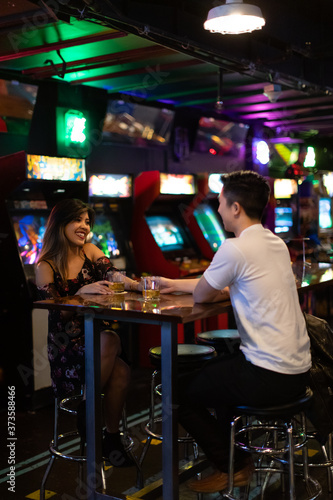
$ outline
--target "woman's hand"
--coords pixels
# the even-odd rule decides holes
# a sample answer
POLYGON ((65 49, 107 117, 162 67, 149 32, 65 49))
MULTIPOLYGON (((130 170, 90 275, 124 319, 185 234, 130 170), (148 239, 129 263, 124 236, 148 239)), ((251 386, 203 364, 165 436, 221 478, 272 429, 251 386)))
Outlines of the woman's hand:
POLYGON ((76 293, 76 295, 91 294, 113 294, 113 292, 109 287, 109 282, 104 280, 85 285, 79 289, 76 293))

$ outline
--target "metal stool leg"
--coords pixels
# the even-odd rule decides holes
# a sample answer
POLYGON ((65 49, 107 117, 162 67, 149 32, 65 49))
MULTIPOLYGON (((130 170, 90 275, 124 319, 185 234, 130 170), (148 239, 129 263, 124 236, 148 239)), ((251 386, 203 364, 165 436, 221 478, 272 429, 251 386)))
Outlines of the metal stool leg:
POLYGON ((291 422, 289 426, 288 424, 287 433, 288 450, 289 472, 289 492, 290 500, 294 500, 296 499, 295 492, 294 471, 294 453, 293 432, 293 427, 291 422))
POLYGON ((134 442, 129 433, 127 422, 127 416, 126 405, 124 405, 122 416, 122 425, 124 438, 127 445, 125 448, 127 452, 131 457, 134 463, 137 470, 137 478, 136 485, 138 489, 142 489, 144 484, 142 470, 140 462, 134 454, 133 452, 134 442))
MULTIPOLYGON (((40 500, 45 500, 45 485, 52 468, 55 461, 55 456, 51 455, 50 459, 43 477, 40 489, 40 500)), ((54 442, 57 447, 58 441, 58 405, 59 401, 58 398, 55 398, 54 419, 54 425, 53 436, 54 442)))
MULTIPOLYGON (((148 422, 151 430, 154 430, 155 410, 155 393, 156 379, 160 371, 156 370, 155 370, 152 375, 151 379, 150 390, 150 399, 149 418, 148 422)), ((142 466, 143 461, 146 455, 151 443, 152 437, 148 433, 147 436, 145 444, 140 457, 139 462, 140 466, 142 466)))

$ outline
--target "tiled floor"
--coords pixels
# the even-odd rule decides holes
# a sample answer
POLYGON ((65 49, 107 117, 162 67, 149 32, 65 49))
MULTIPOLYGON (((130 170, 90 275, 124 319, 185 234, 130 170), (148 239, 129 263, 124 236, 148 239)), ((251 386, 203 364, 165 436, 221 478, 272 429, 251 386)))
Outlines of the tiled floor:
MULTIPOLYGON (((16 412, 16 434, 15 449, 8 448, 7 429, 7 411, 0 411, 0 423, 2 431, 1 440, 0 469, 0 500, 19 500, 27 498, 33 500, 38 500, 41 481, 49 458, 48 445, 52 435, 53 417, 53 405, 48 405, 31 412, 16 412), (8 457, 15 458, 15 492, 9 490, 11 477, 8 473, 8 457)), ((132 389, 128 398, 128 418, 131 431, 135 444, 135 454, 140 455, 143 446, 142 441, 145 437, 144 428, 148 413, 150 369, 138 369, 133 372, 133 379, 132 389)), ((51 472, 46 485, 48 492, 46 497, 55 500, 80 500, 85 498, 85 490, 80 486, 78 476, 78 465, 61 460, 57 460, 51 472)), ((140 493, 136 487, 136 468, 108 468, 106 472, 107 492, 114 495, 121 495, 125 498, 140 498, 140 493)), ((145 488, 161 478, 161 445, 157 444, 150 447, 143 465, 145 488)), ((219 493, 200 496, 190 491, 185 482, 180 484, 180 500, 212 500, 223 499, 219 493)), ((289 496, 282 493, 279 476, 273 476, 271 480, 265 496, 266 500, 281 500, 289 496)), ((321 482, 323 490, 321 499, 329 499, 333 498, 328 492, 326 470, 315 469, 311 474, 321 482)), ((260 500, 260 489, 257 485, 257 479, 253 475, 249 496, 249 500, 260 500)), ((301 481, 297 480, 297 500, 304 500, 309 498, 301 481)), ((73 416, 65 415, 62 420, 64 432, 73 427, 73 416)), ((65 449, 78 448, 78 440, 74 439, 65 449)), ((243 490, 235 489, 239 499, 245 498, 243 490)), ((314 455, 317 447, 312 446, 314 455)), ((184 465, 184 461, 180 461, 180 467, 184 465)), ((203 474, 210 473, 208 468, 203 474)), ((183 456, 182 448, 179 457, 183 456)), ((157 500, 163 500, 161 495, 157 500)))

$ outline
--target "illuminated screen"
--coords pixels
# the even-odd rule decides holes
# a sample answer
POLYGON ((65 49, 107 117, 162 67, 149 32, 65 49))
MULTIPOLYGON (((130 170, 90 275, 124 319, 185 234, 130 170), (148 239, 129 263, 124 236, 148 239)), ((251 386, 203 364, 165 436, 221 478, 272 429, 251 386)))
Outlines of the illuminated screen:
POLYGON ((331 199, 329 198, 320 198, 319 201, 319 228, 322 229, 328 229, 332 228, 332 224, 331 203, 331 199))
POLYGON ((180 228, 176 226, 174 222, 168 217, 164 216, 146 216, 146 220, 153 236, 157 244, 162 251, 167 251, 180 250, 185 247, 184 240, 181 234, 180 228))
POLYGON ((108 103, 107 111, 103 127, 103 138, 114 142, 131 144, 135 146, 141 146, 146 147, 150 145, 159 146, 167 145, 170 139, 175 112, 171 110, 163 108, 157 108, 119 100, 113 100, 108 103))
POLYGON ((186 175, 166 174, 160 173, 160 194, 184 194, 188 195, 195 194, 195 183, 193 175, 186 175))
POLYGON ((295 179, 276 179, 274 182, 274 195, 276 199, 289 198, 293 195, 297 193, 297 183, 295 179))
POLYGON ((73 181, 86 181, 85 163, 85 159, 51 157, 40 155, 31 155, 27 154, 27 178, 34 179, 52 180, 73 181))
POLYGON ((289 166, 297 162, 299 155, 300 148, 300 144, 287 142, 273 143, 271 142, 269 145, 270 152, 269 157, 269 163, 270 167, 282 167, 289 166))
POLYGON ((118 198, 126 198, 132 196, 132 180, 131 176, 127 175, 117 174, 104 174, 102 175, 94 175, 90 176, 89 181, 89 196, 113 197, 118 198))
POLYGON ((44 235, 46 222, 47 222, 47 216, 30 215, 16 215, 12 216, 12 221, 18 245, 19 251, 23 264, 32 264, 36 263, 42 247, 42 240, 44 235))
POLYGON ((220 222, 219 223, 218 217, 212 208, 208 205, 204 204, 195 209, 193 213, 200 228, 205 238, 208 242, 212 250, 216 252, 225 239, 220 222))
POLYGON ((119 257, 120 253, 117 240, 116 240, 112 226, 110 220, 106 216, 102 215, 96 215, 95 223, 92 230, 93 234, 91 241, 95 245, 102 250, 105 255, 110 258, 119 257))
POLYGON ((293 219, 292 208, 290 207, 275 207, 275 232, 276 234, 288 232, 293 225, 293 219))
POLYGON ((213 173, 208 176, 208 186, 211 192, 215 193, 220 194, 223 186, 223 184, 220 173, 213 173))
POLYGON ((209 153, 214 156, 222 156, 230 159, 245 159, 245 141, 248 131, 249 126, 239 123, 235 123, 228 121, 218 120, 214 118, 205 117, 201 117, 199 121, 198 129, 194 145, 194 151, 200 153, 209 153))
POLYGON ((333 195, 333 173, 328 173, 323 175, 323 183, 327 191, 327 193, 331 198, 333 195))

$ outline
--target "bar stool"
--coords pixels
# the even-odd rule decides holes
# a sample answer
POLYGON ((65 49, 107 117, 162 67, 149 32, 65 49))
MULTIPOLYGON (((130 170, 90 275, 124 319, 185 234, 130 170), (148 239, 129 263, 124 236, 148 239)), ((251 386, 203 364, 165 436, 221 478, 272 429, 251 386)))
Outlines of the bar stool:
MULTIPOLYGON (((162 384, 156 382, 160 374, 161 362, 161 346, 149 348, 149 357, 152 364, 156 368, 152 374, 150 389, 150 398, 149 419, 145 427, 145 432, 148 436, 139 460, 141 466, 151 443, 152 439, 163 441, 163 436, 156 431, 156 426, 162 422, 162 417, 155 417, 155 406, 157 401, 162 395, 162 384)), ((193 344, 178 344, 177 349, 177 359, 178 369, 180 373, 184 373, 188 371, 195 370, 201 366, 207 361, 214 358, 217 354, 215 348, 211 346, 204 346, 193 344)), ((185 456, 188 456, 187 449, 187 444, 192 444, 193 448, 194 459, 198 459, 198 446, 192 437, 188 435, 178 437, 178 443, 183 443, 185 446, 185 456)))
MULTIPOLYGON (((316 432, 308 432, 307 437, 308 441, 315 441, 317 446, 319 443, 322 458, 316 461, 310 462, 308 464, 309 468, 327 468, 327 476, 328 492, 330 493, 332 492, 333 470, 333 449, 332 447, 333 433, 329 434, 325 443, 318 439, 317 438, 316 432)), ((295 466, 301 466, 302 464, 295 460, 295 466)))
POLYGON ((200 345, 208 345, 213 346, 219 355, 231 354, 235 352, 239 349, 240 341, 240 337, 239 333, 237 329, 222 329, 218 330, 213 330, 204 332, 197 334, 196 343, 200 345))
MULTIPOLYGON (((309 493, 312 487, 314 491, 306 500, 313 500, 319 497, 322 491, 319 483, 309 476, 306 417, 304 412, 310 404, 313 392, 308 388, 306 393, 297 400, 291 403, 274 407, 258 408, 246 406, 238 406, 235 410, 238 416, 231 422, 230 451, 229 462, 229 480, 228 489, 222 496, 231 500, 236 500, 233 493, 234 459, 234 448, 236 447, 259 456, 256 472, 264 472, 270 474, 274 472, 281 474, 285 471, 273 465, 276 460, 279 465, 287 465, 289 478, 289 500, 295 500, 295 481, 294 454, 296 450, 302 449, 303 479, 309 493), (268 465, 263 467, 262 462, 265 457, 272 459, 268 465), (264 438, 263 444, 259 442, 259 436, 264 438), (287 455, 287 459, 281 459, 280 455, 287 455), (242 426, 237 429, 238 424, 242 426), (299 416, 300 420, 295 419, 299 416)), ((264 488, 268 485, 265 479, 264 488)))
MULTIPOLYGON (((80 437, 80 454, 75 453, 77 446, 77 440, 79 433, 77 429, 64 433, 59 433, 59 419, 61 411, 77 416, 77 407, 83 398, 83 389, 80 394, 68 397, 63 399, 55 398, 53 438, 49 445, 49 449, 51 456, 42 480, 40 491, 40 500, 45 500, 45 485, 54 463, 56 459, 60 458, 74 463, 78 463, 79 467, 79 479, 82 483, 82 478, 83 466, 86 462, 86 457, 84 454, 85 442, 80 437), (62 445, 69 443, 73 445, 72 449, 66 453, 61 451, 62 445), (69 441, 71 437, 75 441, 69 441)), ((122 430, 121 434, 126 452, 130 454, 134 462, 137 469, 137 483, 138 487, 143 487, 143 482, 141 468, 138 463, 132 452, 134 445, 134 441, 130 436, 128 431, 126 409, 124 408, 122 416, 122 430)), ((104 466, 102 465, 101 469, 102 485, 103 491, 106 491, 106 486, 104 466)))

